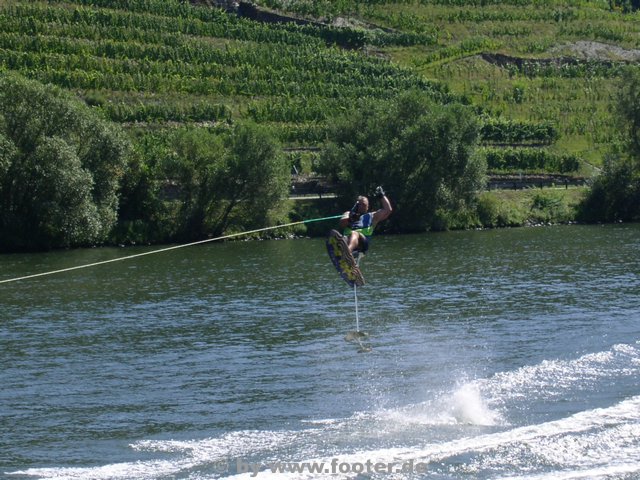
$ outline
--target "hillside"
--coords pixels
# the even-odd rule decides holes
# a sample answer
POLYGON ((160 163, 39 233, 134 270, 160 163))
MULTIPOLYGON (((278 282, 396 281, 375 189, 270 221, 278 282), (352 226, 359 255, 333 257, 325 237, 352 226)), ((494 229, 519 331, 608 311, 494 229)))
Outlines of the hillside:
POLYGON ((119 0, 30 2, 6 0, 0 3, 0 69, 20 71, 23 75, 73 91, 112 120, 131 128, 166 128, 181 124, 200 126, 246 118, 269 126, 287 147, 291 147, 299 170, 313 170, 315 153, 297 154, 295 148, 321 145, 326 120, 364 98, 387 98, 410 88, 422 89, 444 103, 455 97, 477 105, 484 119, 483 139, 491 173, 562 173, 589 177, 615 137, 608 109, 620 70, 637 58, 640 41, 638 15, 609 11, 608 2, 484 2, 481 8, 473 0, 394 2, 256 2, 308 21, 282 23, 263 13, 257 21, 200 2, 195 7, 176 1, 140 0, 125 2, 119 0))
MULTIPOLYGON (((616 135, 610 116, 610 105, 617 88, 616 81, 624 68, 640 60, 640 14, 609 8, 617 2, 593 1, 522 1, 430 0, 367 2, 288 2, 273 0, 261 0, 262 5, 286 10, 293 14, 311 16, 338 24, 357 24, 422 35, 431 40, 406 46, 389 45, 367 48, 369 53, 385 58, 427 79, 442 82, 456 95, 462 95, 481 108, 488 118, 552 126, 557 129, 557 136, 549 150, 578 156, 581 160, 580 173, 589 176, 602 164, 602 158, 616 135)), ((522 143, 520 139, 485 138, 490 143, 522 143)))
POLYGON ((67 2, 25 2, 3 1, 0 13, 0 64, 3 69, 15 70, 30 78, 52 83, 75 92, 114 121, 129 125, 135 122, 165 126, 169 122, 193 124, 250 118, 260 123, 277 124, 275 130, 286 143, 315 143, 321 136, 322 121, 357 98, 386 96, 411 88, 433 91, 434 95, 444 95, 439 86, 406 69, 399 68, 382 59, 366 56, 356 51, 330 46, 336 41, 345 44, 360 42, 360 34, 339 29, 300 27, 293 24, 270 25, 243 19, 211 7, 192 7, 176 1, 122 1, 67 2))

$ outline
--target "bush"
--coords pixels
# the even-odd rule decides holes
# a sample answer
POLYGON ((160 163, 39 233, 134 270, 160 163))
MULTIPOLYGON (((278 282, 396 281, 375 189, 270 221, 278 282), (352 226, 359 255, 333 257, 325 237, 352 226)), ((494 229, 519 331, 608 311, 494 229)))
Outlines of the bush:
POLYGON ((580 206, 580 218, 586 222, 640 221, 640 174, 634 162, 627 157, 611 155, 606 159, 603 171, 593 184, 590 194, 580 206))
POLYGON ((482 227, 495 228, 515 226, 521 226, 525 223, 528 213, 515 201, 506 201, 496 196, 494 192, 484 192, 478 196, 476 209, 479 221, 482 227))
POLYGON ((557 128, 552 124, 548 122, 535 123, 506 120, 492 118, 484 121, 481 130, 482 141, 503 144, 509 144, 532 143, 549 145, 553 143, 560 137, 557 128))
POLYGON ((483 149, 486 159, 488 170, 496 172, 511 172, 516 171, 534 173, 570 173, 578 170, 581 162, 578 156, 571 154, 556 154, 543 149, 535 148, 505 148, 501 149, 483 149))
POLYGON ((0 250, 33 250, 94 244, 105 240, 116 219, 118 182, 123 173, 129 146, 128 142, 119 130, 94 115, 85 104, 56 88, 42 85, 13 74, 2 74, 0 78, 0 250))
POLYGON ((534 195, 529 216, 529 220, 535 222, 541 222, 562 223, 570 221, 575 218, 575 213, 571 207, 566 203, 562 194, 552 191, 548 191, 538 192, 534 195))

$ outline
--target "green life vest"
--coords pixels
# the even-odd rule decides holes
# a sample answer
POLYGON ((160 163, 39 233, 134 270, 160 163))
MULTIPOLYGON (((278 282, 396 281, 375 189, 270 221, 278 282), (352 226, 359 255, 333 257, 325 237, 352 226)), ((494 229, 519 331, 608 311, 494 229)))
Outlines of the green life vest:
POLYGON ((348 235, 353 231, 357 231, 363 234, 364 236, 369 237, 373 235, 374 228, 373 223, 373 213, 366 213, 360 217, 357 221, 351 222, 347 228, 345 228, 343 233, 346 237, 348 235))

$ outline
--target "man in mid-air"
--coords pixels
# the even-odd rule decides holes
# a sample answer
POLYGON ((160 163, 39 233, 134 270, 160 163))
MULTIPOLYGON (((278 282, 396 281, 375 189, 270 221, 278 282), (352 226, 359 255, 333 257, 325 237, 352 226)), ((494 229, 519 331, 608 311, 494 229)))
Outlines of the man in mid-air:
POLYGON ((369 212, 369 199, 365 196, 358 196, 354 207, 349 211, 345 212, 340 220, 340 226, 343 230, 343 235, 351 253, 359 252, 363 254, 366 253, 369 247, 369 242, 375 228, 378 223, 387 219, 392 214, 392 208, 390 202, 381 186, 378 186, 375 191, 376 197, 380 199, 381 204, 381 208, 373 212, 369 212))

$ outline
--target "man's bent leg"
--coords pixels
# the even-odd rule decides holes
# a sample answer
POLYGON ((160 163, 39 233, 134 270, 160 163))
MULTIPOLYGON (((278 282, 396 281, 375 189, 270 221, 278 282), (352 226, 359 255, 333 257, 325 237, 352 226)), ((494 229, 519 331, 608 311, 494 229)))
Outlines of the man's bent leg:
POLYGON ((352 231, 350 235, 348 241, 348 245, 351 252, 353 252, 359 249, 360 244, 360 240, 361 234, 356 231, 352 231))

